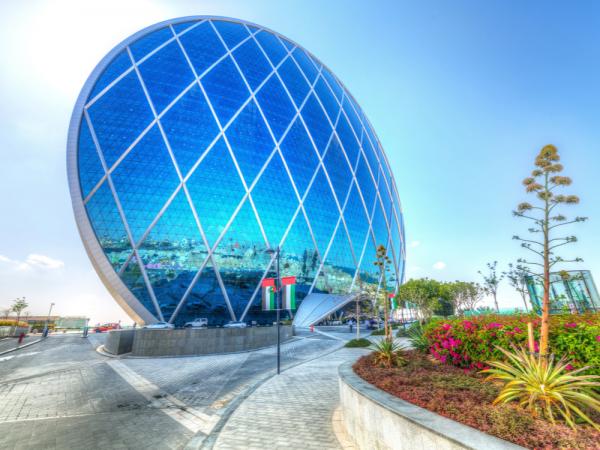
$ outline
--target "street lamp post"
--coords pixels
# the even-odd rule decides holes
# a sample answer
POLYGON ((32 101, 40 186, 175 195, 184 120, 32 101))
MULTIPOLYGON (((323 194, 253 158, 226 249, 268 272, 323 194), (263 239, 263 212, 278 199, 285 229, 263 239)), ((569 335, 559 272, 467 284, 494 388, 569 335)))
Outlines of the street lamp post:
POLYGON ((280 271, 280 248, 278 245, 275 249, 267 249, 267 253, 271 254, 275 253, 276 259, 276 312, 277 334, 277 374, 280 375, 280 359, 280 319, 281 301, 280 292, 281 288, 280 271))
POLYGON ((43 337, 47 337, 48 333, 48 328, 49 318, 51 314, 52 309, 55 304, 53 301, 50 305, 49 311, 45 322, 45 327, 43 333, 43 337))

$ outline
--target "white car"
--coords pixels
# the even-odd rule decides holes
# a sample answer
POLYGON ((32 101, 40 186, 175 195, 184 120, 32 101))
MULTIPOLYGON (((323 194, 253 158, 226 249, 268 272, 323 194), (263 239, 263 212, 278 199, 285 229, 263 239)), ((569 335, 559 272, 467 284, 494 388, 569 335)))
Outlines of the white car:
POLYGON ((203 328, 208 326, 208 319, 206 318, 195 318, 194 320, 186 323, 184 325, 185 328, 203 328))
POLYGON ((173 329, 175 328, 173 324, 165 322, 156 322, 156 323, 145 325, 144 328, 149 329, 173 329))
POLYGON ((246 328, 247 326, 248 325, 244 322, 240 322, 230 321, 230 322, 224 325, 223 328, 246 328))

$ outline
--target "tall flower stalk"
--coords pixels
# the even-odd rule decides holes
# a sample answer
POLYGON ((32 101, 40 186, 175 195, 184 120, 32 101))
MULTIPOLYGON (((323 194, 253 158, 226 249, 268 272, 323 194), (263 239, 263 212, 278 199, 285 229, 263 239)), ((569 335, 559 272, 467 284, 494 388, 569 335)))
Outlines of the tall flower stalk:
POLYGON ((391 261, 387 254, 387 248, 383 245, 378 245, 376 252, 376 261, 373 263, 380 269, 381 283, 381 288, 383 297, 384 319, 384 332, 387 340, 392 340, 391 330, 388 321, 389 310, 388 303, 387 280, 386 282, 387 274, 391 261))
POLYGON ((557 190, 571 185, 572 181, 569 177, 559 175, 563 170, 563 165, 559 163, 560 157, 555 146, 551 145, 545 145, 537 156, 534 163, 536 168, 531 172, 531 176, 523 180, 526 192, 535 195, 535 203, 524 202, 519 204, 517 208, 513 213, 516 217, 520 217, 531 221, 533 225, 528 231, 534 235, 540 235, 539 239, 526 239, 513 235, 513 239, 520 241, 522 247, 536 255, 540 260, 531 260, 519 259, 518 262, 532 267, 524 269, 535 278, 542 277, 543 283, 543 297, 541 317, 540 344, 540 354, 544 356, 548 354, 550 273, 552 268, 558 263, 579 262, 581 258, 566 260, 556 254, 556 249, 565 245, 577 242, 577 238, 573 236, 556 237, 555 232, 557 228, 573 223, 586 221, 586 217, 576 217, 571 220, 557 212, 557 208, 566 205, 574 205, 579 203, 579 197, 575 195, 556 194, 557 190))

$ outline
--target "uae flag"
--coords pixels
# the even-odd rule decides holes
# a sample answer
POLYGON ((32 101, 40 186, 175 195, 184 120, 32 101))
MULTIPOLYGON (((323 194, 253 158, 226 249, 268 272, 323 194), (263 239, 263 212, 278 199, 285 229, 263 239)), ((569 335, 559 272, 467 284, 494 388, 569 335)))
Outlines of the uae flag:
POLYGON ((288 277, 283 277, 281 281, 282 281, 283 298, 283 309, 288 310, 292 310, 296 309, 296 294, 295 296, 296 276, 290 276, 288 277))
POLYGON ((389 294, 389 295, 391 307, 392 310, 394 310, 398 308, 397 301, 394 294, 392 293, 389 294))
POLYGON ((275 302, 274 288, 275 284, 275 279, 271 278, 265 278, 262 282, 261 289, 262 287, 262 311, 270 311, 276 309, 275 302))

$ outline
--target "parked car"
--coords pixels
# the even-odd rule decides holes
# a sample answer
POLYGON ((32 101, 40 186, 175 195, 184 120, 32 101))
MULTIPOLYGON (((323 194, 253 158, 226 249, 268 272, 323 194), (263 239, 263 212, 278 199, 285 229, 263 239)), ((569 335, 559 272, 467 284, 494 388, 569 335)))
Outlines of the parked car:
POLYGON ((160 321, 162 322, 158 322, 151 324, 145 325, 144 328, 149 329, 173 329, 175 328, 173 324, 160 321))
POLYGON ((121 329, 121 327, 119 323, 104 323, 106 324, 98 325, 94 328, 94 332, 96 333, 100 333, 112 330, 121 329))
POLYGON ((185 328, 203 328, 208 326, 208 319, 206 318, 195 318, 193 321, 187 322, 184 325, 185 328))
POLYGON ((248 325, 244 322, 241 322, 231 321, 229 322, 222 327, 225 328, 246 328, 247 326, 248 325))

